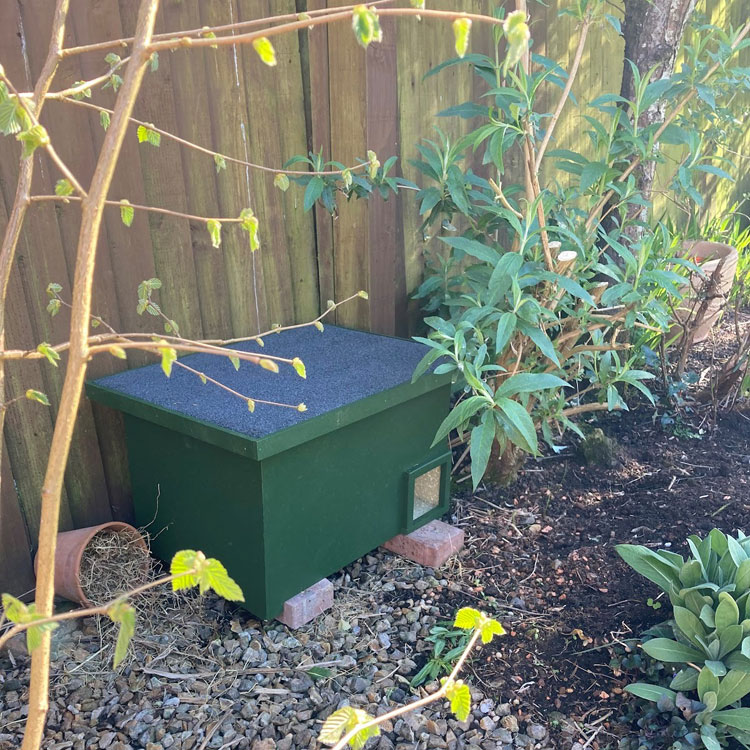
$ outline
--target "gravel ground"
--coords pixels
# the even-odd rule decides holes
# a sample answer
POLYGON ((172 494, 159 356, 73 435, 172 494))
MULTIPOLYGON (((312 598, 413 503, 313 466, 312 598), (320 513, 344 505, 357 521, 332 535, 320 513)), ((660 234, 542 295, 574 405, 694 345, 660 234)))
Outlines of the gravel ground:
MULTIPOLYGON (((461 566, 461 555, 439 570, 426 569, 381 550, 358 560, 335 577, 335 608, 295 633, 275 621, 263 623, 215 598, 178 597, 166 591, 140 601, 137 631, 128 661, 115 672, 109 668, 115 635, 109 623, 92 618, 60 628, 54 635, 53 688, 44 750, 96 748, 162 750, 228 750, 287 750, 317 747, 316 737, 322 721, 336 709, 348 704, 378 715, 436 689, 436 682, 414 691, 408 684, 433 647, 425 638, 446 615, 435 604, 444 590, 457 590, 451 574, 461 566)), ((570 748, 576 736, 567 733, 563 715, 534 719, 523 713, 512 694, 485 694, 478 689, 470 665, 465 676, 472 686, 474 712, 466 722, 457 722, 444 705, 437 704, 397 719, 380 737, 369 740, 368 748, 405 750, 415 748, 500 750, 570 748)), ((21 744, 29 658, 18 643, 11 652, 0 657, 0 750, 14 750, 21 744)), ((479 652, 478 659, 492 659, 493 644, 479 652)))

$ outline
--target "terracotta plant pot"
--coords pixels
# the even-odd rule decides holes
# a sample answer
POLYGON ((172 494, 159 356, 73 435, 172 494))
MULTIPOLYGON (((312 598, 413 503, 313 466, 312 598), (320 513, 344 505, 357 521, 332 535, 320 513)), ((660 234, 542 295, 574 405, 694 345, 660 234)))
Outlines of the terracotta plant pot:
MULTIPOLYGON (((56 594, 69 600, 77 602, 86 607, 94 606, 86 596, 80 585, 80 568, 83 552, 89 543, 98 532, 105 530, 129 534, 147 551, 147 546, 142 536, 132 525, 122 522, 109 522, 93 526, 59 533, 57 537, 57 544, 55 556, 55 590, 56 594)), ((34 560, 35 573, 38 565, 38 554, 34 560)), ((144 575, 148 572, 146 563, 144 575)))
POLYGON ((687 258, 698 264, 706 276, 706 280, 699 278, 697 274, 693 275, 691 286, 682 305, 687 309, 684 314, 689 315, 695 298, 706 286, 718 268, 719 264, 723 261, 719 274, 715 281, 718 295, 709 301, 704 314, 700 319, 693 320, 691 324, 694 329, 693 344, 702 341, 709 335, 711 329, 718 319, 730 295, 736 272, 738 261, 738 253, 735 248, 722 243, 698 240, 684 243, 684 248, 687 252, 687 258))

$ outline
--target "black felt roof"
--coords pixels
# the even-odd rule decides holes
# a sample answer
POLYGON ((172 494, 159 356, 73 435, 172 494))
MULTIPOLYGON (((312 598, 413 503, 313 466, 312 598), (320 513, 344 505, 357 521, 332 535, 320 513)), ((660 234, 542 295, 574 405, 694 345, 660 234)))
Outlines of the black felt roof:
POLYGON ((427 347, 415 342, 326 325, 323 333, 312 327, 290 330, 264 337, 264 348, 251 341, 231 346, 242 351, 301 359, 307 368, 307 379, 300 378, 291 366, 281 364, 279 373, 275 374, 248 362, 241 362, 238 372, 227 358, 206 354, 196 354, 180 358, 183 362, 250 398, 294 404, 305 403, 307 412, 256 403, 255 413, 250 413, 244 401, 210 383, 203 385, 198 377, 179 367, 173 367, 171 377, 167 379, 158 363, 96 380, 97 385, 184 415, 256 438, 261 438, 288 427, 409 381, 417 364, 427 351, 427 347))

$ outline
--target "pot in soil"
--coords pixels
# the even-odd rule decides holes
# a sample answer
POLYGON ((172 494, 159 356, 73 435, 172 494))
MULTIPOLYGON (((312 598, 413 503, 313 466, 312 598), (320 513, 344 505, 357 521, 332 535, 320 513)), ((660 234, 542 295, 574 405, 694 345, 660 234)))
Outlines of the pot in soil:
POLYGON ((709 334, 712 327, 717 321, 730 295, 738 264, 738 253, 735 248, 722 243, 700 240, 685 242, 683 246, 686 251, 686 257, 700 267, 706 278, 693 274, 690 281, 690 287, 682 303, 677 318, 688 323, 692 333, 692 343, 703 341, 709 334), (710 299, 704 300, 705 293, 712 295, 710 299))
MULTIPOLYGON (((87 607, 99 605, 147 580, 150 566, 148 547, 139 531, 129 524, 121 522, 109 522, 94 526, 58 533, 55 557, 55 594, 87 607)), ((35 571, 38 564, 38 554, 35 560, 35 571)))

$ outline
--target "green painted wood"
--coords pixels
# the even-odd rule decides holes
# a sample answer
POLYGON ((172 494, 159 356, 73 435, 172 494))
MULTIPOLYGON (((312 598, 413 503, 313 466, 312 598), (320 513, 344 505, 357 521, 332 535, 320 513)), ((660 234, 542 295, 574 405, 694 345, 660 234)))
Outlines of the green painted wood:
MULTIPOLYGON (((156 555, 167 560, 180 548, 195 548, 220 559, 245 592, 245 607, 264 620, 280 614, 284 601, 406 529, 409 471, 444 452, 445 446, 429 450, 433 436, 448 407, 450 385, 443 381, 440 387, 420 393, 417 388, 396 406, 385 404, 365 417, 348 419, 340 414, 337 427, 258 461, 218 446, 211 434, 211 426, 202 424, 196 432, 177 431, 136 415, 127 403, 126 423, 137 524, 151 523, 158 531, 151 546, 156 555)), ((359 401, 342 410, 362 411, 359 401)))

